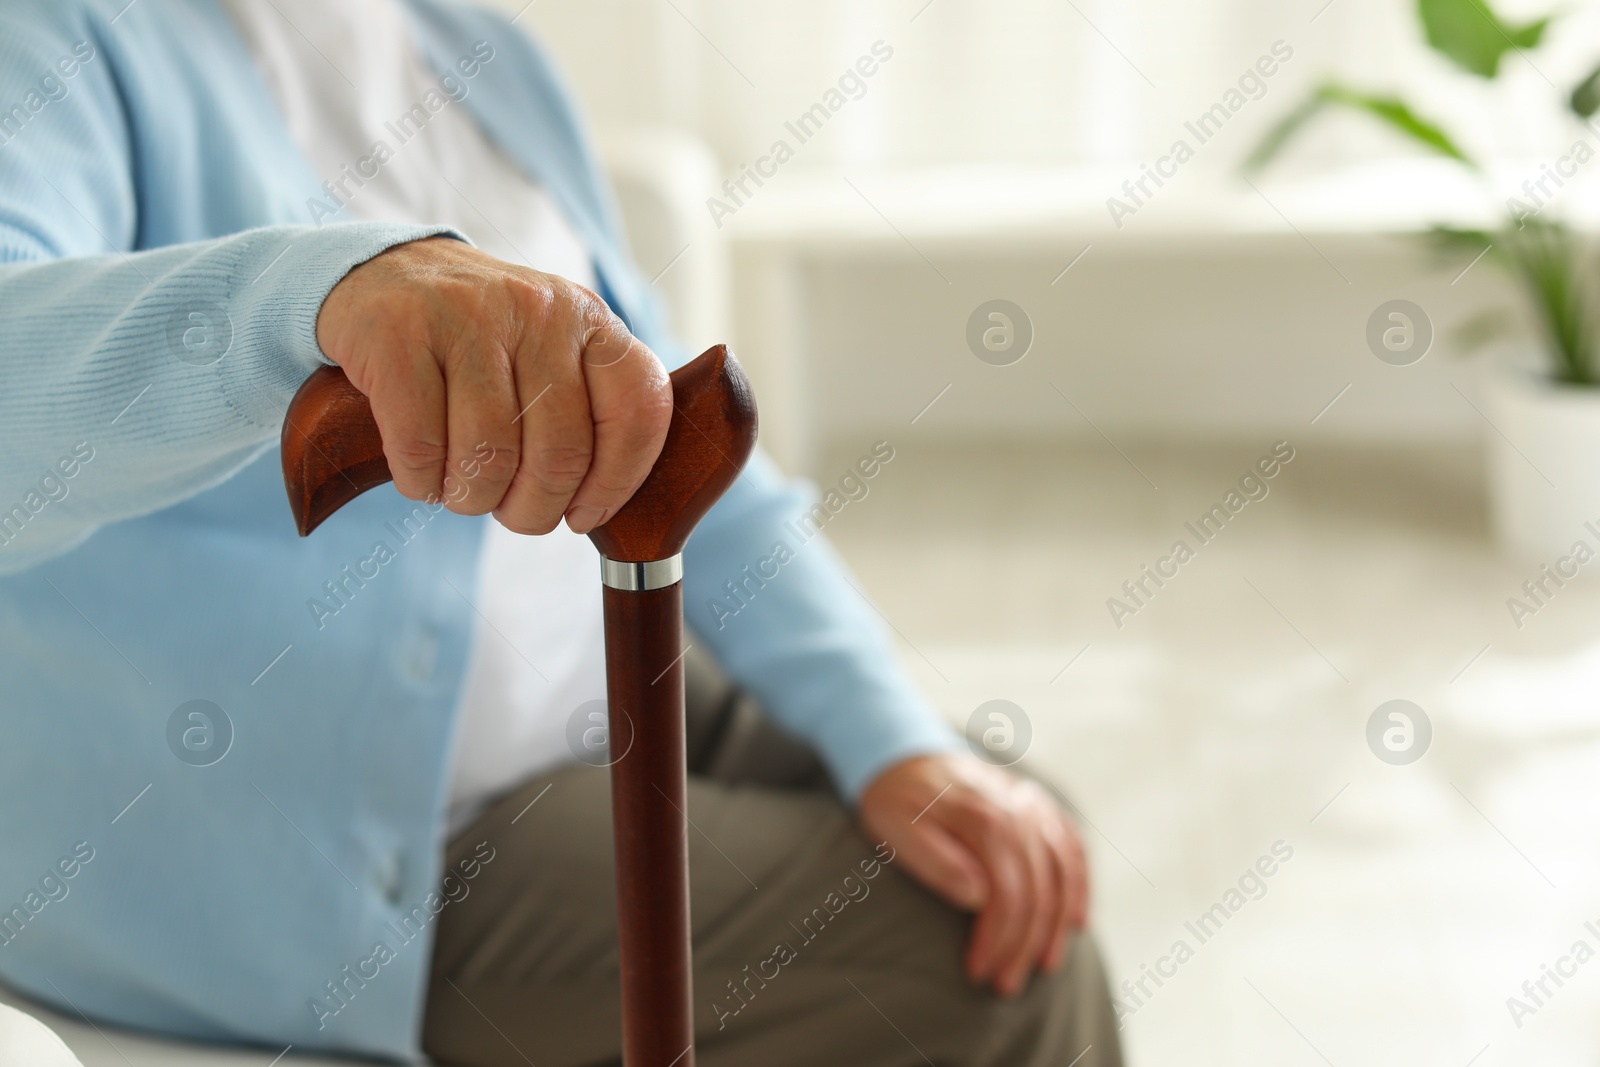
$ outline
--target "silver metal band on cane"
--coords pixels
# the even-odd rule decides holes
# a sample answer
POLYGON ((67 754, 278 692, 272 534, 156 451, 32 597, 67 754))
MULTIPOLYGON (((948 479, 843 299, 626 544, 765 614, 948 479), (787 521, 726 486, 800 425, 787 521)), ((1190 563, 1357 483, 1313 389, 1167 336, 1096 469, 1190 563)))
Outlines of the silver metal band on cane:
POLYGON ((620 562, 601 556, 603 585, 611 588, 628 591, 646 591, 667 587, 681 580, 683 574, 681 553, 666 559, 646 562, 620 562))

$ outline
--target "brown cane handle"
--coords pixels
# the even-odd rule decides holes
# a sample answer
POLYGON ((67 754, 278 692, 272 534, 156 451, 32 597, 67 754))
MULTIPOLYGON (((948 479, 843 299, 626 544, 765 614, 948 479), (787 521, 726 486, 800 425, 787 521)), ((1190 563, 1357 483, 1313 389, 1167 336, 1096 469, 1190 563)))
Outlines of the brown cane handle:
MULTIPOLYGON (((753 448, 757 431, 757 413, 747 377, 726 346, 717 345, 671 374, 675 409, 663 449, 650 474, 628 503, 590 536, 604 556, 622 562, 645 562, 669 558, 680 551, 693 528, 738 475, 753 448)), ((357 495, 392 479, 368 401, 338 367, 328 366, 313 372, 291 401, 282 432, 282 462, 291 508, 300 534, 304 537, 357 495)))

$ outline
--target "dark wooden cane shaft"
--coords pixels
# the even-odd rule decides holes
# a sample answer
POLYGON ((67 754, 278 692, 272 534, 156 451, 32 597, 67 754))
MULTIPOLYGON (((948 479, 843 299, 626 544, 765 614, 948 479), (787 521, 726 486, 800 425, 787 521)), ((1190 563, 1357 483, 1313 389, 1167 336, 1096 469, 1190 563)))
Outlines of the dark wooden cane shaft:
POLYGON ((687 839, 682 604, 682 584, 676 584, 650 591, 604 590, 608 700, 613 760, 611 771, 618 907, 624 1067, 694 1067, 687 839))

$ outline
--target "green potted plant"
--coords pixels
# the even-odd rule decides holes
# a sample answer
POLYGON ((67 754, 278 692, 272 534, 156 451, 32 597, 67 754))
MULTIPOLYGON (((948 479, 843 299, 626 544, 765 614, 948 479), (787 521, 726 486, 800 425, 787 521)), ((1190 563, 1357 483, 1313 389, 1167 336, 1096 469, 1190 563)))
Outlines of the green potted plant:
MULTIPOLYGON (((1590 521, 1600 528, 1600 361, 1600 330, 1592 297, 1600 294, 1600 275, 1591 245, 1556 214, 1559 189, 1598 155, 1600 127, 1591 121, 1600 106, 1599 66, 1571 90, 1564 104, 1575 126, 1575 141, 1519 186, 1505 200, 1505 223, 1492 231, 1436 226, 1431 237, 1442 247, 1474 256, 1484 252, 1518 284, 1538 331, 1538 359, 1489 378, 1488 416, 1497 432, 1489 434, 1491 495, 1495 530, 1502 544, 1518 555, 1544 560, 1567 554, 1578 539, 1600 547, 1600 536, 1584 527, 1590 521)), ((1383 124, 1429 152, 1454 161, 1496 192, 1482 164, 1445 130, 1393 94, 1363 90, 1328 79, 1270 129, 1243 164, 1246 174, 1261 172, 1320 115, 1334 109, 1353 110, 1383 124)), ((1539 47, 1551 20, 1547 17, 1518 24, 1506 21, 1483 0, 1417 0, 1416 9, 1428 45, 1468 77, 1494 82, 1511 54, 1539 47)), ((1493 312, 1472 318, 1458 333, 1470 346, 1506 329, 1510 318, 1493 312)))

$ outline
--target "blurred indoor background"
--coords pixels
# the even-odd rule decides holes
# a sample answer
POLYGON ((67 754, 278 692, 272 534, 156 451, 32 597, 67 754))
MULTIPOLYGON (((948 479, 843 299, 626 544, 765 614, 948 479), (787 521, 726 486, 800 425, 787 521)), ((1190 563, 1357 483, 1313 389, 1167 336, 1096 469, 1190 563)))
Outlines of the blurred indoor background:
MULTIPOLYGON (((983 732, 986 701, 1008 700, 1031 738, 1027 758, 1057 779, 1081 814, 1095 869, 1096 921, 1127 1010, 1123 1035, 1135 1064, 1595 1064, 1600 1046, 1600 966, 1572 962, 1576 941, 1600 949, 1600 799, 1591 785, 1599 755, 1600 593, 1563 546, 1599 543, 1600 422, 1592 397, 1570 389, 1551 411, 1518 408, 1504 384, 1548 344, 1495 256, 1422 239, 1430 225, 1500 226, 1508 198, 1597 136, 1566 104, 1600 57, 1600 9, 1570 3, 1535 48, 1514 30, 1551 11, 1536 3, 1500 4, 1507 45, 1494 80, 1468 73, 1426 45, 1415 5, 1394 0, 825 0, 754 5, 715 0, 504 0, 555 52, 597 128, 644 266, 691 348, 730 339, 755 376, 768 449, 826 491, 876 442, 889 441, 895 458, 828 526, 928 691, 953 722, 983 732), (1239 167, 1267 132, 1326 78, 1402 98, 1484 165, 1477 175, 1361 113, 1328 113, 1247 181, 1239 167), (1282 441, 1293 455, 1208 543, 1188 529, 1282 441), (1188 928, 1280 842, 1293 856, 1203 944, 1188 928), (1183 139, 1194 152, 1135 200, 1126 190, 1183 139), (1499 307, 1512 314, 1509 332, 1469 353, 1468 328, 1499 307), (800 139, 789 127, 833 90, 844 99, 800 139), (1197 138, 1190 127, 1242 85, 1241 104, 1197 138), (1132 597, 1146 565, 1178 571, 1132 597), (1197 551, 1182 565, 1159 563, 1181 538, 1197 551), (746 166, 768 172, 733 197, 746 166), (873 74, 839 82, 866 55, 873 74), (1171 963, 1179 939, 1195 956, 1171 963)), ((1541 199, 1541 217, 1582 221, 1600 200, 1582 161, 1541 199)))

